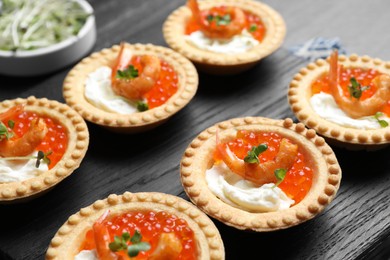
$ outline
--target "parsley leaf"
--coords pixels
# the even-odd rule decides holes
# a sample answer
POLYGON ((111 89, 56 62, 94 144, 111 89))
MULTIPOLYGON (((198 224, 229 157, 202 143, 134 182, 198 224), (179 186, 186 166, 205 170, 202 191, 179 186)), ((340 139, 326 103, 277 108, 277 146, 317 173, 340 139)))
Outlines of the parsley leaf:
POLYGON ((137 101, 136 104, 137 109, 140 113, 141 112, 149 110, 149 107, 147 103, 143 101, 137 101))
POLYGON ((127 246, 128 247, 126 242, 129 241, 130 237, 130 235, 128 232, 124 232, 121 237, 117 236, 114 237, 114 242, 109 243, 109 247, 111 251, 116 252, 123 250, 127 250, 127 246))
POLYGON ((230 14, 222 15, 224 16, 216 15, 209 14, 208 16, 207 14, 206 20, 210 23, 215 22, 217 26, 223 25, 225 26, 231 23, 231 18, 230 14))
POLYGON ((286 175, 287 171, 287 170, 283 168, 279 168, 274 171, 274 174, 277 180, 278 180, 276 184, 272 187, 276 187, 282 182, 283 182, 284 179, 286 175))
POLYGON ((141 234, 137 229, 132 237, 131 236, 128 232, 121 233, 123 234, 119 237, 120 236, 115 236, 113 242, 109 243, 109 249, 114 252, 116 252, 126 250, 129 257, 134 257, 138 255, 140 251, 148 251, 151 247, 149 243, 147 242, 141 242, 142 238, 141 234), (129 245, 128 246, 127 242, 131 242, 133 244, 129 245))
POLYGON ((138 255, 140 251, 148 251, 151 247, 149 243, 147 242, 138 242, 140 243, 133 244, 128 247, 128 254, 130 257, 134 257, 138 255))
POLYGON ((390 124, 385 120, 383 120, 379 118, 383 116, 383 113, 379 112, 377 112, 374 116, 374 117, 378 122, 382 128, 386 127, 390 124))
POLYGON ((267 145, 263 143, 256 147, 252 147, 251 151, 248 151, 247 155, 244 159, 244 162, 253 164, 256 163, 256 164, 260 163, 258 156, 261 153, 267 150, 268 146, 267 145))
POLYGON ((14 136, 13 132, 8 131, 8 129, 3 122, 0 121, 0 141, 4 139, 4 138, 8 140, 9 139, 13 137, 14 136))
POLYGON ((51 153, 52 155, 52 151, 47 151, 49 152, 45 153, 42 151, 38 151, 37 157, 36 164, 35 163, 36 168, 39 168, 41 160, 45 162, 45 163, 49 165, 51 162, 51 161, 48 157, 51 153))
POLYGON ((12 129, 14 128, 15 122, 13 120, 9 120, 8 122, 8 126, 12 129))
POLYGON ((256 24, 252 24, 249 28, 249 32, 255 32, 257 29, 257 25, 256 24))
POLYGON ((127 69, 121 70, 117 70, 116 78, 127 80, 137 78, 139 76, 139 72, 138 71, 133 65, 129 65, 127 69))
POLYGON ((358 83, 356 79, 353 76, 350 80, 351 84, 352 85, 348 86, 348 90, 350 94, 351 97, 358 99, 362 96, 362 92, 370 88, 369 86, 362 87, 360 83, 358 83))

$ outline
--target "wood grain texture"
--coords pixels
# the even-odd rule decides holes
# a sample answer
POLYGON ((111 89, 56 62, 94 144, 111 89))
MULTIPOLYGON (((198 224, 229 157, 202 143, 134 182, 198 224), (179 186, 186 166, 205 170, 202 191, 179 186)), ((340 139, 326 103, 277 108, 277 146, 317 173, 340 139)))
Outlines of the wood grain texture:
MULTIPOLYGON (((44 196, 24 204, 0 206, 0 259, 43 259, 51 238, 69 216, 98 199, 104 198, 113 193, 148 191, 163 192, 187 198, 180 184, 179 171, 179 162, 185 149, 195 136, 214 123, 234 117, 249 116, 261 116, 275 118, 293 117, 287 102, 287 87, 292 77, 306 62, 290 55, 286 48, 316 36, 333 37, 338 36, 349 51, 390 60, 390 53, 387 49, 390 43, 390 34, 386 33, 390 27, 390 20, 387 15, 390 5, 386 0, 363 1, 305 0, 285 1, 265 0, 285 17, 288 31, 284 47, 263 60, 251 70, 234 77, 220 77, 201 74, 198 92, 190 104, 161 126, 149 132, 135 135, 122 135, 114 134, 88 122, 90 134, 90 144, 89 149, 79 169, 44 196)), ((389 148, 375 152, 352 152, 334 148, 335 152, 343 171, 342 183, 336 199, 317 217, 301 225, 285 230, 269 233, 254 233, 235 230, 215 220, 225 244, 227 259, 257 259, 268 254, 274 259, 389 259, 390 213, 390 173, 389 148)), ((133 43, 150 43, 166 46, 162 36, 161 25, 169 13, 186 2, 182 0, 113 0, 109 1, 91 0, 96 16, 98 36, 94 51, 117 44, 123 40, 133 43)), ((12 78, 0 76, 0 100, 34 95, 64 102, 62 95, 62 83, 70 67, 49 75, 33 78, 12 78)))

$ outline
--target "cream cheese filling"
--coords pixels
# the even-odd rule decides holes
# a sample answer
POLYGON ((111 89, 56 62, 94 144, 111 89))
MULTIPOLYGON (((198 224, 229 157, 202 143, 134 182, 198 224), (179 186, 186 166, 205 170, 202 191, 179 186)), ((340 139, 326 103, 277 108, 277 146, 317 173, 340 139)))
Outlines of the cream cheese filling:
MULTIPOLYGON (((310 103, 314 111, 321 117, 329 121, 345 127, 360 129, 380 129, 381 127, 377 119, 373 116, 368 116, 356 119, 349 117, 336 103, 332 95, 322 92, 314 95, 310 98, 310 103)), ((390 125, 390 118, 384 116, 380 119, 386 120, 390 125)))
POLYGON ((85 89, 84 94, 89 103, 90 103, 96 107, 108 112, 112 112, 122 114, 130 114, 138 112, 135 103, 125 98, 114 93, 111 83, 111 78, 112 68, 104 66, 97 69, 93 72, 89 74, 85 82, 85 89))
MULTIPOLYGON (((35 168, 36 160, 31 159, 29 160, 0 160, 0 183, 16 182, 20 182, 26 180, 36 177, 45 172, 48 171, 48 165, 43 162, 40 163, 39 168, 35 168)), ((33 156, 37 156, 37 151, 30 155, 33 156)))
POLYGON ((242 178, 238 174, 233 173, 222 161, 206 171, 206 181, 211 192, 223 201, 228 204, 238 208, 252 212, 268 212, 277 211, 289 208, 294 202, 294 200, 290 199, 283 191, 272 183, 265 184, 259 187, 254 184, 253 183, 242 178))
POLYGON ((185 36, 186 41, 199 49, 206 50, 218 53, 230 54, 239 53, 243 53, 247 51, 260 44, 245 28, 241 33, 232 37, 232 39, 227 40, 215 39, 211 39, 207 37, 200 31, 196 31, 190 34, 185 36))

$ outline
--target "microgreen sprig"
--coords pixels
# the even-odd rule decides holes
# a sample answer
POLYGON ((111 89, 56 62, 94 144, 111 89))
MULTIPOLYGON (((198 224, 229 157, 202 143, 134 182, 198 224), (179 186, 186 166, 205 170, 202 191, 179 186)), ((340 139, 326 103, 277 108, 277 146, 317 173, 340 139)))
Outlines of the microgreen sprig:
POLYGON ((209 14, 206 18, 209 23, 213 23, 211 22, 215 21, 216 25, 220 26, 221 25, 225 25, 225 26, 231 23, 231 18, 230 14, 222 15, 224 16, 216 15, 209 14))
POLYGON ((247 155, 244 159, 244 162, 254 164, 254 163, 259 164, 260 162, 258 156, 260 154, 268 149, 268 146, 264 143, 258 146, 252 147, 253 148, 249 151, 248 151, 247 155))
POLYGON ((139 76, 139 72, 138 71, 133 65, 129 65, 128 68, 127 68, 123 70, 117 70, 116 78, 121 79, 129 80, 132 79, 137 78, 139 76))
POLYGON ((366 86, 362 87, 360 83, 358 83, 356 79, 353 76, 350 80, 351 85, 347 87, 351 97, 358 99, 362 96, 363 91, 364 91, 370 88, 370 86, 366 86))
POLYGON ((137 109, 140 113, 141 112, 149 110, 149 107, 147 103, 143 101, 137 101, 136 104, 137 109))
POLYGON ((374 116, 374 117, 378 122, 382 128, 387 127, 389 125, 387 121, 379 118, 382 117, 384 114, 381 112, 377 112, 374 116))
POLYGON ((52 155, 52 151, 49 151, 45 153, 42 151, 38 151, 38 152, 37 156, 24 156, 6 157, 0 157, 0 160, 31 160, 35 159, 36 160, 35 167, 38 168, 39 168, 41 161, 45 162, 46 164, 50 165, 51 161, 48 157, 51 153, 52 155))
MULTIPOLYGON (((7 140, 13 137, 14 135, 14 133, 12 131, 10 132, 7 127, 4 123, 0 121, 0 141, 4 139, 8 139, 7 140)), ((9 128, 13 129, 15 122, 11 120, 9 120, 8 123, 7 122, 9 128)))
POLYGON ((256 24, 252 24, 249 28, 249 32, 255 32, 257 29, 257 25, 256 24))
POLYGON ((109 244, 109 247, 111 251, 116 252, 126 250, 129 257, 134 257, 138 255, 140 251, 146 251, 150 250, 151 246, 148 242, 142 242, 142 236, 141 234, 137 229, 132 237, 131 236, 128 232, 123 232, 121 237, 117 236, 114 237, 114 241, 109 244), (130 246, 126 243, 130 241, 132 243, 130 246))
POLYGON ((281 182, 282 183, 286 175, 287 171, 287 170, 283 168, 278 168, 280 169, 276 169, 274 172, 275 178, 276 176, 277 181, 273 187, 273 188, 278 186, 281 182))

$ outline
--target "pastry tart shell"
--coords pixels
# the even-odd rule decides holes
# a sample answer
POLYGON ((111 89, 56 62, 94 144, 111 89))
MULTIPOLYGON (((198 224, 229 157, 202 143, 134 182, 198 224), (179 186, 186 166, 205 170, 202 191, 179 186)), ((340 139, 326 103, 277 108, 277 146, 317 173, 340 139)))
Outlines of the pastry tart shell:
POLYGON ((43 194, 52 188, 61 181, 70 175, 74 170, 78 168, 87 150, 89 142, 89 134, 87 126, 85 122, 81 116, 67 105, 51 100, 44 98, 39 99, 31 96, 26 99, 19 98, 12 100, 5 100, 0 103, 0 113, 16 105, 24 104, 24 110, 34 112, 40 115, 49 117, 61 123, 67 129, 68 141, 68 147, 61 160, 51 169, 35 177, 23 181, 15 182, 0 183, 0 204, 23 202, 29 200, 43 194))
MULTIPOLYGON (((375 150, 383 148, 389 145, 390 141, 390 127, 386 127, 378 129, 359 129, 347 127, 331 122, 319 116, 312 108, 309 100, 311 96, 311 85, 319 76, 329 71, 329 65, 327 61, 323 59, 319 59, 303 68, 294 76, 290 84, 288 92, 288 100, 291 108, 297 119, 308 127, 313 129, 319 134, 325 137, 328 143, 351 150, 375 150)), ((342 55, 339 56, 339 63, 346 68, 351 68, 374 69, 382 73, 390 74, 390 63, 386 62, 366 56, 360 56, 353 54, 349 57, 342 55)))
POLYGON ((286 26, 284 21, 280 14, 266 4, 250 0, 206 0, 204 1, 198 1, 200 9, 208 9, 212 7, 221 5, 238 7, 259 17, 260 17, 266 28, 266 33, 262 42, 253 48, 243 53, 232 54, 218 53, 197 48, 185 40, 185 27, 192 14, 189 8, 185 6, 178 8, 169 15, 163 26, 163 33, 165 40, 170 47, 183 55, 192 61, 198 69, 209 74, 222 75, 230 75, 239 73, 249 69, 259 62, 263 58, 269 55, 278 49, 283 42, 286 32, 286 26))
POLYGON ((322 137, 317 136, 314 130, 308 130, 302 123, 294 124, 291 119, 277 120, 259 117, 247 117, 245 118, 237 118, 218 123, 200 133, 191 143, 185 151, 181 163, 181 180, 185 191, 193 203, 210 216, 230 226, 243 230, 250 230, 258 232, 266 232, 289 228, 311 219, 321 212, 334 198, 338 190, 341 179, 341 170, 334 153, 322 137), (286 137, 299 146, 299 151, 303 153, 309 166, 313 169, 313 178, 311 188, 303 200, 287 209, 274 212, 254 213, 234 207, 224 202, 214 195, 208 187, 205 177, 205 173, 213 164, 213 154, 216 148, 216 133, 221 143, 235 138, 237 130, 246 130, 256 132, 274 132, 286 137))
POLYGON ((122 195, 118 195, 112 194, 105 199, 96 201, 91 205, 82 209, 78 212, 74 214, 65 222, 52 239, 47 251, 46 256, 47 260, 61 259, 62 260, 69 259, 73 260, 75 255, 79 252, 81 244, 85 238, 85 233, 92 228, 93 223, 108 209, 111 215, 119 215, 131 211, 138 211, 149 210, 158 212, 163 211, 167 212, 185 220, 194 232, 198 248, 198 260, 220 260, 225 259, 224 246, 218 230, 210 219, 202 212, 192 204, 178 197, 168 194, 153 192, 148 192, 134 193, 126 192, 122 195))
POLYGON ((104 49, 85 58, 72 69, 65 78, 63 86, 63 95, 66 103, 77 111, 86 120, 90 122, 104 127, 115 132, 128 133, 133 133, 140 132, 151 129, 161 124, 188 104, 195 94, 198 86, 198 75, 196 69, 190 61, 181 55, 167 48, 148 44, 130 44, 126 43, 126 47, 132 50, 134 55, 153 55, 168 62, 174 69, 178 77, 178 91, 162 105, 146 111, 129 114, 121 114, 113 112, 108 112, 97 107, 88 102, 84 96, 85 86, 85 82, 89 74, 93 72, 100 67, 105 66, 113 67, 121 46, 116 45, 108 49, 104 49))

